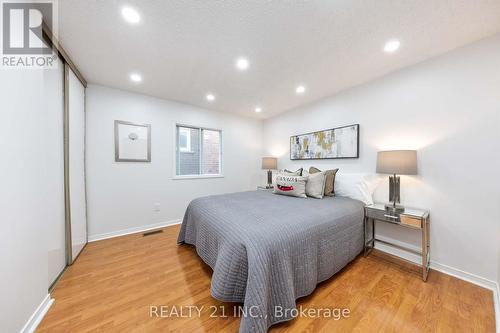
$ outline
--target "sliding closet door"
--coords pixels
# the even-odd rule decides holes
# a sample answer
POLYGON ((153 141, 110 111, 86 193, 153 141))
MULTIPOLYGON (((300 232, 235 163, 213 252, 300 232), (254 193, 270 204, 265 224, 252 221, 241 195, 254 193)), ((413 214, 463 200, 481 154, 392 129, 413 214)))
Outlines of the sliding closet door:
POLYGON ((85 88, 67 64, 65 67, 66 83, 66 146, 66 180, 67 184, 66 199, 67 219, 69 223, 67 227, 68 237, 70 241, 68 245, 68 263, 71 264, 76 258, 87 242, 87 227, 86 204, 85 175, 85 88))
POLYGON ((51 214, 46 218, 47 223, 45 227, 47 231, 48 239, 48 288, 54 283, 66 266, 66 243, 65 220, 64 187, 64 146, 63 142, 64 132, 64 124, 63 120, 64 110, 64 64, 62 60, 58 58, 57 67, 44 70, 44 115, 46 132, 45 134, 46 160, 50 164, 45 170, 44 178, 51 179, 50 195, 45 198, 45 202, 47 214, 51 214))

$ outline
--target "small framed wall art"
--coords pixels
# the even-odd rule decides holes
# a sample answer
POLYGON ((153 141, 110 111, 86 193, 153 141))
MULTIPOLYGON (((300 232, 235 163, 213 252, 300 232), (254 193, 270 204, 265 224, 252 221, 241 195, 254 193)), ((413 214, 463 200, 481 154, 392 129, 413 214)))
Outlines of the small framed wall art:
POLYGON ((290 137, 290 160, 324 159, 359 158, 359 124, 352 125, 303 134, 290 137))
POLYGON ((151 162, 151 124, 138 124, 125 121, 115 120, 114 124, 115 146, 115 162, 151 162))

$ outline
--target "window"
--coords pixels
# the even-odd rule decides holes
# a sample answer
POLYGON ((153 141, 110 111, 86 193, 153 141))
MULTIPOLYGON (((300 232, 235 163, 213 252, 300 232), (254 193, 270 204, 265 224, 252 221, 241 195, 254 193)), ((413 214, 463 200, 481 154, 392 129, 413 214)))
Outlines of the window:
POLYGON ((217 130, 179 125, 176 125, 176 176, 214 176, 221 175, 221 157, 222 153, 221 148, 221 131, 217 130))
POLYGON ((179 130, 179 136, 178 143, 179 151, 184 152, 191 152, 191 130, 188 128, 184 128, 180 127, 179 130))

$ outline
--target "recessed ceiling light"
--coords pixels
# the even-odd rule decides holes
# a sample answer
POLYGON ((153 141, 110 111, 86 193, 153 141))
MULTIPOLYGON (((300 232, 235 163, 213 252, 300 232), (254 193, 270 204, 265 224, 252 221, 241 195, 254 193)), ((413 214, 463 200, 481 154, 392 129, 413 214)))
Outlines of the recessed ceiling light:
POLYGON ((392 53, 398 50, 401 44, 399 40, 391 40, 387 42, 384 47, 384 51, 387 53, 392 53))
POLYGON ((208 101, 213 101, 215 100, 215 96, 212 94, 208 94, 207 93, 206 98, 208 101))
POLYGON ((137 83, 142 81, 142 79, 141 75, 140 75, 136 73, 132 73, 131 75, 130 73, 130 80, 137 83))
POLYGON ((130 23, 138 23, 140 20, 140 16, 138 12, 134 9, 130 7, 126 7, 122 8, 122 15, 126 21, 127 21, 130 23))
POLYGON ((258 113, 262 112, 262 108, 260 107, 256 107, 255 110, 256 113, 258 113))
POLYGON ((243 71, 247 69, 248 69, 249 65, 249 61, 245 58, 240 58, 236 61, 236 65, 239 70, 243 71))
POLYGON ((305 88, 303 85, 299 85, 296 89, 296 93, 299 94, 300 94, 304 93, 306 89, 305 88))

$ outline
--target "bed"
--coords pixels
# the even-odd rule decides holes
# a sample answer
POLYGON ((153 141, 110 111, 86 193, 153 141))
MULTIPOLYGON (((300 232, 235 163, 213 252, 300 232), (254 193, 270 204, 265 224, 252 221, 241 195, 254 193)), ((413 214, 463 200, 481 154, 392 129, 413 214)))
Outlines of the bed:
POLYGON ((274 194, 266 190, 261 190, 203 197, 193 200, 187 208, 177 242, 195 245, 198 254, 213 270, 211 285, 211 296, 222 301, 243 303, 240 333, 266 332, 271 325, 293 319, 287 309, 295 309, 295 299, 311 294, 319 282, 328 279, 356 257, 363 248, 363 202, 344 197, 326 197, 322 199, 298 198, 274 194))

